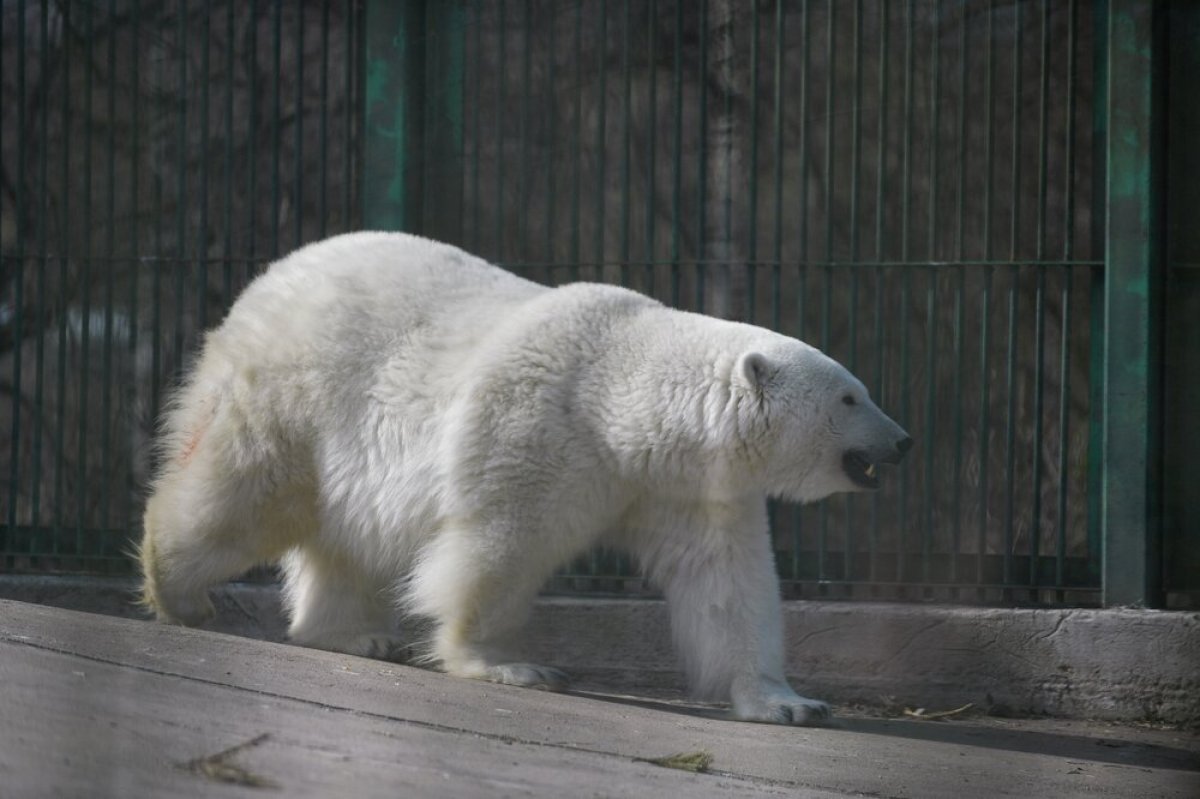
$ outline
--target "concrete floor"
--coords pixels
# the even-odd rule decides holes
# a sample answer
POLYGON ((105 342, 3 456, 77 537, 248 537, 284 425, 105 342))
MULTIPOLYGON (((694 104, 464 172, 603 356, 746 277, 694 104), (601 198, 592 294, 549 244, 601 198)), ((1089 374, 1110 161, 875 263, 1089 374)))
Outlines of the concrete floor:
POLYGON ((559 695, 466 681, 403 666, 213 633, 0 600, 0 796, 252 796, 283 792, 290 796, 717 796, 910 797, 1019 796, 1200 797, 1200 737, 1194 732, 1069 721, 995 719, 965 714, 943 722, 874 717, 841 709, 835 727, 800 729, 730 722, 718 710, 665 700, 581 692, 559 695), (703 751, 713 755, 707 774, 653 765, 652 759, 703 751))

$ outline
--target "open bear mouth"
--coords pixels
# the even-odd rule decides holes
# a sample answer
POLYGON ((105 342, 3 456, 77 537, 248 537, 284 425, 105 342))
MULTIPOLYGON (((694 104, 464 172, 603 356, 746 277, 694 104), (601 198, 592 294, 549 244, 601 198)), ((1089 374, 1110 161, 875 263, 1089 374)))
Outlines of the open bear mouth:
POLYGON ((859 450, 849 450, 843 456, 842 461, 843 469, 853 482, 860 487, 868 489, 877 489, 879 485, 879 479, 876 465, 865 453, 859 450))

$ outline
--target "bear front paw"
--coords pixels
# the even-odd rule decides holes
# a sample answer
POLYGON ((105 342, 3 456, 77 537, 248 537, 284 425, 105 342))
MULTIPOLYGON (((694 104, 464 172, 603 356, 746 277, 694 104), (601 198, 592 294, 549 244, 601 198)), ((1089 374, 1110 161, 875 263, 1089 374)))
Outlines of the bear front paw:
POLYGON ((508 663, 488 666, 484 679, 492 682, 557 692, 565 691, 570 681, 565 673, 555 668, 527 663, 508 663))
POLYGON ((757 722, 782 724, 796 726, 821 726, 832 719, 832 711, 828 704, 819 700, 811 699, 794 694, 761 697, 751 701, 734 702, 733 714, 736 719, 757 722))

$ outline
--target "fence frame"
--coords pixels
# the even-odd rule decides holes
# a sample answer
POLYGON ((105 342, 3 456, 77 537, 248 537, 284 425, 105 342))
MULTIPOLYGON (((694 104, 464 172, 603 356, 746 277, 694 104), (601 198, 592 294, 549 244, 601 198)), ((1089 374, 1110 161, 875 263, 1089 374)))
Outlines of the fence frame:
MULTIPOLYGON (((1103 310, 1093 322, 1091 450, 1088 473, 1089 539, 1099 544, 1103 605, 1157 607, 1163 604, 1162 343, 1165 231, 1163 207, 1165 10, 1160 0, 1102 0, 1096 4, 1097 51, 1094 67, 1099 87, 1094 130, 1104 172, 1096 190, 1102 194, 1104 267, 1096 294, 1103 310)), ((460 207, 447 187, 462 186, 465 1, 367 0, 366 130, 363 217, 368 226, 437 236, 437 222, 460 207), (427 76, 448 76, 440 85, 430 85, 427 76), (438 169, 438 179, 430 181, 429 168, 438 169), (421 162, 413 166, 413 153, 420 153, 421 162), (434 58, 441 60, 434 69, 426 69, 434 58)))

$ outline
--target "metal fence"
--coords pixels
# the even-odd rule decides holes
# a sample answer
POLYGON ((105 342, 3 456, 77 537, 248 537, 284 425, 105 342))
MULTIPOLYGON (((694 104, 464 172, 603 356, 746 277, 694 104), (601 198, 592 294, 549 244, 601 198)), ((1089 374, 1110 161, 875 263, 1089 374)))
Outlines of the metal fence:
MULTIPOLYGON (((375 2, 360 3, 5 3, 3 16, 4 336, 0 370, 11 379, 9 490, 0 550, 4 569, 125 570, 120 546, 136 530, 159 397, 204 329, 262 264, 300 242, 354 227, 409 229, 446 239, 550 285, 582 279, 624 283, 679 307, 756 322, 817 344, 865 379, 877 401, 918 438, 909 461, 878 494, 771 508, 778 563, 789 595, 1094 604, 1193 604, 1200 565, 1197 505, 1171 471, 1198 440, 1183 408, 1197 393, 1197 246, 1182 180, 1165 180, 1197 158, 1165 149, 1160 130, 1169 123, 1173 143, 1200 129, 1179 92, 1195 10, 1146 2, 931 0, 624 2, 375 2), (1169 267, 1160 258, 1171 229, 1169 267)), ((623 557, 595 552, 559 577, 555 589, 641 591, 640 579, 623 557)))

